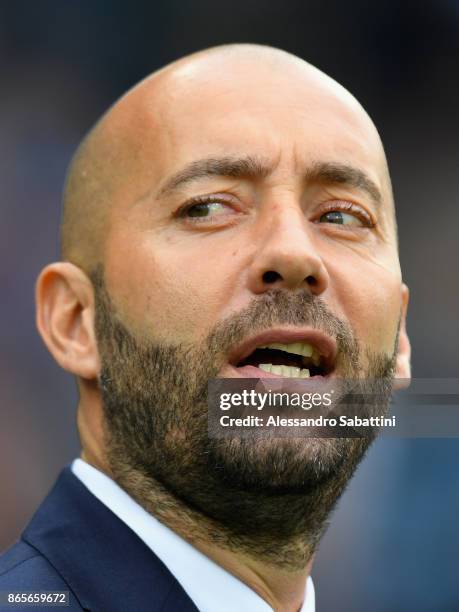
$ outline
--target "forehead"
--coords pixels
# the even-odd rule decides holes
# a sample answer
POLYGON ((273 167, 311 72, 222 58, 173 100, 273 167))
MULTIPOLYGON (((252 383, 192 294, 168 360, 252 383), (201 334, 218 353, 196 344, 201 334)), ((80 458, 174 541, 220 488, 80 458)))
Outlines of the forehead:
POLYGON ((313 161, 345 162, 361 168, 383 187, 386 168, 384 153, 376 129, 357 101, 339 85, 314 69, 306 70, 301 66, 258 64, 252 62, 233 62, 229 65, 214 63, 210 66, 186 64, 155 84, 154 94, 146 87, 141 97, 142 115, 145 133, 154 142, 156 178, 158 180, 193 160, 211 155, 259 155, 281 163, 282 167, 295 168, 300 172, 313 161))

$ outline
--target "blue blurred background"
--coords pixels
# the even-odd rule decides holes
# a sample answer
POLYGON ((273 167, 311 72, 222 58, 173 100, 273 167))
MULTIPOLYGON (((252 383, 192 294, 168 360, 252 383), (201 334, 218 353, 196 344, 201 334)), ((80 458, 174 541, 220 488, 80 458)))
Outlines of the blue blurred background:
MULTIPOLYGON (((328 0, 266 0, 135 2, 1 0, 0 5, 0 208, 0 284, 1 290, 0 345, 0 550, 15 540, 63 466, 80 452, 75 427, 76 390, 72 378, 56 366, 35 332, 33 288, 36 275, 45 264, 57 258, 61 193, 66 165, 83 134, 118 96, 149 72, 189 52, 224 42, 257 42, 279 46, 308 60, 341 82, 363 103, 378 126, 389 158, 398 211, 402 268, 411 292, 409 331, 412 340, 415 377, 457 377, 459 287, 457 270, 459 214, 458 187, 459 163, 459 0, 348 2, 328 0)), ((319 612, 459 611, 459 439, 409 440, 381 439, 375 444, 340 503, 318 553, 313 572, 319 612)))

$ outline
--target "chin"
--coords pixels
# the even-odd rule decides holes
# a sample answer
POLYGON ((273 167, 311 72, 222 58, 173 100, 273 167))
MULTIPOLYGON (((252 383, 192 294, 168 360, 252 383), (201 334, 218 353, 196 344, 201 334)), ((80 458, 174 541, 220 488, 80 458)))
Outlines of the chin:
POLYGON ((248 491, 262 491, 266 493, 304 493, 336 474, 341 468, 356 441, 333 438, 289 438, 270 437, 265 439, 239 438, 215 441, 209 456, 211 466, 218 466, 218 470, 213 470, 219 480, 236 489, 248 491))

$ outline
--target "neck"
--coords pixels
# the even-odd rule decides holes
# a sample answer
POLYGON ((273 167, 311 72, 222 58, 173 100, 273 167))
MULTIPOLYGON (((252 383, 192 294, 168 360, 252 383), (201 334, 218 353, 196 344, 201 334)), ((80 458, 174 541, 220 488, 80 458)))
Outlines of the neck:
POLYGON ((276 543, 274 555, 263 550, 248 538, 235 537, 223 526, 187 506, 169 492, 158 482, 146 477, 136 470, 117 470, 116 477, 100 454, 96 456, 87 449, 81 454, 83 459, 112 478, 147 511, 188 542, 252 589, 276 611, 289 612, 298 612, 301 608, 305 595, 306 584, 313 561, 310 542, 304 537, 296 537, 276 543))
MULTIPOLYGON (((210 558, 238 578, 253 590, 271 606, 275 611, 290 612, 297 612, 301 609, 305 596, 306 584, 313 561, 312 557, 304 567, 298 570, 290 570, 267 563, 263 559, 256 558, 224 548, 219 548, 211 543, 202 541, 197 547, 210 558)), ((185 534, 180 535, 185 538, 185 534)))

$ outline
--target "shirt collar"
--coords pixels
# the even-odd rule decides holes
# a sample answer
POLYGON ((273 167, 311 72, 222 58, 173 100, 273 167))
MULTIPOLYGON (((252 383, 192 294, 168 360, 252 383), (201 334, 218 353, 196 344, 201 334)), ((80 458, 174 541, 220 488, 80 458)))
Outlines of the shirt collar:
MULTIPOLYGON (((272 612, 271 608, 257 593, 191 545, 147 512, 108 476, 79 458, 73 461, 71 468, 73 473, 89 490, 97 498, 137 534, 140 539, 147 545, 172 573, 201 612, 233 612, 237 610, 241 612, 272 612)), ((315 612, 315 596, 313 583, 309 576, 306 587, 307 594, 300 612, 315 612)))

